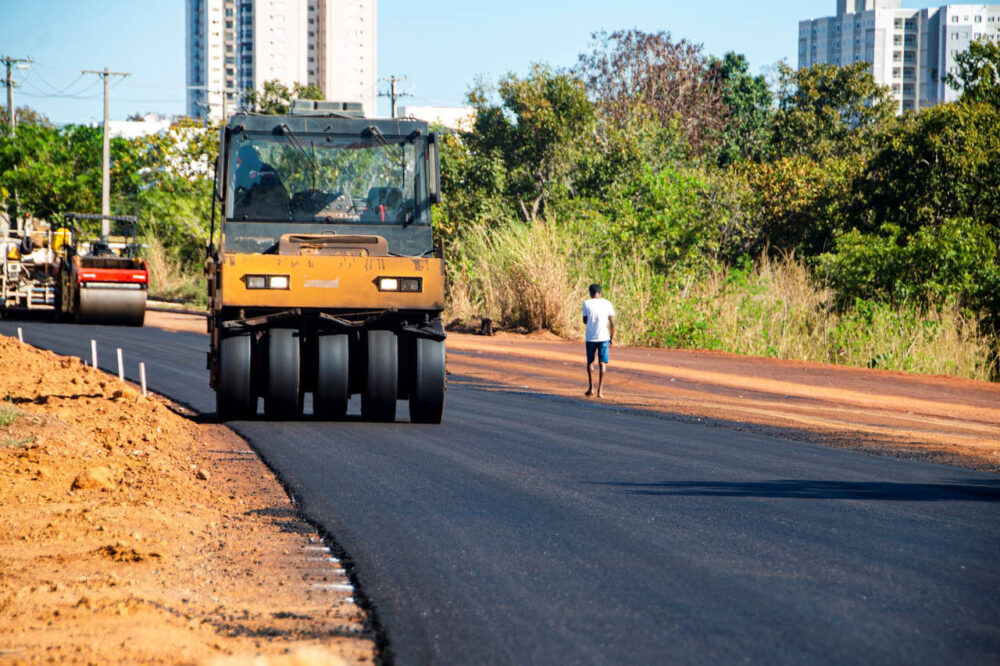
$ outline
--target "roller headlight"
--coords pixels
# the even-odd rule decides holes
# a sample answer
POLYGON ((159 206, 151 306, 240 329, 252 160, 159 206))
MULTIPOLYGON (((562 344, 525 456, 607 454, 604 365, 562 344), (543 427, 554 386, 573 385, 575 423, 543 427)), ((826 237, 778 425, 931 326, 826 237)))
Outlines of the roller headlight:
POLYGON ((422 292, 422 278, 416 277, 379 277, 376 281, 379 291, 388 292, 386 291, 399 292, 422 292))
POLYGON ((289 276, 285 275, 248 275, 244 275, 245 284, 247 289, 268 289, 289 290, 289 276))

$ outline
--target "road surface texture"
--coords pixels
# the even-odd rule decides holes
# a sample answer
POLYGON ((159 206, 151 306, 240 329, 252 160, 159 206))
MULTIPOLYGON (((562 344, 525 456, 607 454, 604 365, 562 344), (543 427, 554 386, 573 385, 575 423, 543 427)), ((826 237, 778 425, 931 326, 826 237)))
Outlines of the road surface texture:
MULTIPOLYGON (((285 481, 307 517, 334 538, 353 561, 355 576, 377 615, 385 641, 383 656, 398 663, 663 663, 996 664, 1000 656, 1000 476, 976 471, 874 456, 676 420, 560 397, 482 390, 468 380, 451 386, 442 426, 411 425, 402 402, 398 424, 245 421, 233 424, 285 481)), ((123 347, 131 378, 138 360, 146 361, 150 388, 205 413, 215 410, 204 367, 206 336, 164 330, 0 322, 0 332, 11 336, 22 325, 27 343, 89 359, 89 339, 99 339, 102 367, 114 368, 114 347, 123 347)))

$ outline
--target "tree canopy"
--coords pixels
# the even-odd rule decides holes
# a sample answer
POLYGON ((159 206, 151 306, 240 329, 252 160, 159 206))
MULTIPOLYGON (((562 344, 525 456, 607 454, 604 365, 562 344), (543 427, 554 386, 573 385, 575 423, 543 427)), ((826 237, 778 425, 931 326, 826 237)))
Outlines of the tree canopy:
POLYGON ((954 89, 962 91, 962 100, 972 102, 985 102, 1000 108, 1000 43, 984 39, 972 41, 968 50, 955 55, 956 72, 946 74, 944 81, 954 89))
POLYGON ((511 74, 503 78, 496 87, 497 102, 482 84, 470 93, 469 100, 476 109, 475 128, 469 139, 473 149, 482 155, 500 155, 505 167, 507 181, 506 190, 515 200, 524 219, 533 222, 543 213, 546 203, 554 197, 563 196, 574 189, 574 166, 582 160, 592 142, 595 116, 594 108, 588 100, 582 82, 569 73, 537 64, 527 76, 521 77, 511 74))
POLYGON ((702 53, 702 47, 684 39, 674 42, 669 32, 647 33, 637 29, 610 33, 600 32, 592 34, 594 44, 592 52, 579 55, 577 70, 591 96, 603 113, 619 123, 637 117, 652 118, 663 124, 677 126, 683 139, 696 151, 707 150, 716 143, 725 124, 726 108, 722 98, 722 80, 713 75, 711 60, 702 53))
POLYGON ((894 119, 897 106, 888 88, 875 83, 868 63, 860 62, 841 67, 825 64, 795 70, 783 63, 779 67, 778 109, 774 118, 774 149, 778 155, 799 155, 819 158, 831 155, 842 156, 858 152, 869 143, 874 132, 884 127, 894 119))
POLYGON ((718 163, 723 166, 742 160, 761 160, 767 152, 771 138, 771 127, 773 96, 763 75, 752 76, 749 72, 749 62, 744 55, 729 51, 721 60, 710 58, 711 77, 718 82, 722 102, 726 112, 718 163))

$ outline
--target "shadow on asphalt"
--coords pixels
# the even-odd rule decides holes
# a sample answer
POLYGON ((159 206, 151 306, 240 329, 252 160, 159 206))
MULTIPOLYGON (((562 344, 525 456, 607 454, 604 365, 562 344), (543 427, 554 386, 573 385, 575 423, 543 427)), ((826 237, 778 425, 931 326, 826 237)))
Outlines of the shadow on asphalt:
POLYGON ((56 312, 52 309, 9 309, 3 311, 2 318, 9 321, 40 322, 56 322, 56 312))
POLYGON ((651 483, 599 482, 593 484, 618 488, 625 494, 664 496, 691 496, 793 499, 823 499, 933 502, 940 501, 970 501, 993 502, 1000 501, 1000 481, 960 481, 953 484, 939 484, 794 480, 775 480, 756 482, 673 482, 651 483))

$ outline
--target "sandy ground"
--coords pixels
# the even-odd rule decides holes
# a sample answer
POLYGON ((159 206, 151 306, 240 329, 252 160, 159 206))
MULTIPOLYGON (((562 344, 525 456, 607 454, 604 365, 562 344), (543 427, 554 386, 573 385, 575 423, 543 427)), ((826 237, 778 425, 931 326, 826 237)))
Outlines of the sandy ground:
POLYGON ((285 491, 242 439, 223 426, 205 423, 162 399, 141 396, 135 389, 72 358, 63 358, 0 336, 0 662, 6 664, 65 663, 203 663, 332 664, 373 662, 375 649, 344 572, 311 526, 299 520, 285 491))
MULTIPOLYGON (((723 427, 771 433, 795 439, 889 455, 1000 472, 1000 385, 948 377, 921 375, 698 351, 613 347, 603 400, 583 397, 587 386, 583 344, 544 333, 525 335, 503 333, 490 337, 449 332, 447 364, 451 383, 473 380, 492 389, 536 392, 660 413, 668 417, 707 421, 723 427)), ((203 317, 149 312, 147 324, 173 330, 205 332, 203 317)))

